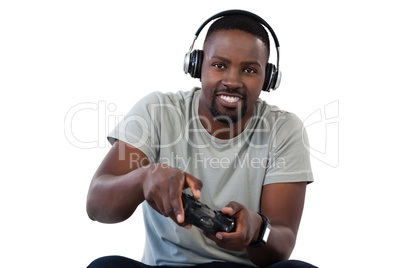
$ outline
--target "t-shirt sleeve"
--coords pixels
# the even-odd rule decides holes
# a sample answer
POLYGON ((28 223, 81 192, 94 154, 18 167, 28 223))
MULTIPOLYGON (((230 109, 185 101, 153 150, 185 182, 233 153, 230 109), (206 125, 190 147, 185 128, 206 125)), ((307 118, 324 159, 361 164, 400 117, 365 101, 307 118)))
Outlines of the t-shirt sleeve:
POLYGON ((158 117, 158 113, 154 113, 152 107, 157 106, 160 102, 160 100, 157 93, 151 93, 138 102, 133 107, 119 123, 116 127, 108 136, 108 141, 112 144, 114 144, 116 140, 122 141, 140 150, 149 158, 151 162, 154 162, 158 153, 156 144, 159 144, 159 124, 160 118, 158 117))
POLYGON ((268 184, 284 182, 300 182, 305 181, 309 183, 314 181, 311 168, 308 136, 301 120, 295 115, 291 113, 285 113, 278 117, 270 135, 270 143, 271 149, 269 157, 269 162, 264 181, 264 185, 268 184))

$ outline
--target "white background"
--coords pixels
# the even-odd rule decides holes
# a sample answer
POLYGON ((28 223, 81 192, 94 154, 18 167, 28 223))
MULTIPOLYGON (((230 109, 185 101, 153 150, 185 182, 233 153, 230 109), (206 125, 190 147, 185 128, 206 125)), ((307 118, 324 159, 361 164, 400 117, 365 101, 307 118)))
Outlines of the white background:
MULTIPOLYGON (((14 267, 84 267, 92 260, 102 255, 118 254, 140 259, 144 235, 139 211, 123 224, 107 225, 89 221, 85 209, 86 193, 93 174, 109 148, 105 138, 106 134, 140 97, 154 90, 167 91, 188 90, 200 82, 183 74, 182 63, 196 30, 205 19, 222 10, 234 8, 246 9, 256 13, 268 21, 277 33, 281 46, 282 85, 277 91, 260 95, 268 102, 295 113, 306 123, 311 142, 315 182, 308 187, 305 209, 293 258, 305 260, 321 267, 395 267, 400 264, 401 218, 400 153, 401 149, 400 106, 402 42, 400 38, 400 3, 391 0, 373 1, 185 1, 16 1, 0 2, 0 36, 1 142, 0 224, 1 266, 14 267)), ((201 48, 201 37, 195 45, 201 48)))

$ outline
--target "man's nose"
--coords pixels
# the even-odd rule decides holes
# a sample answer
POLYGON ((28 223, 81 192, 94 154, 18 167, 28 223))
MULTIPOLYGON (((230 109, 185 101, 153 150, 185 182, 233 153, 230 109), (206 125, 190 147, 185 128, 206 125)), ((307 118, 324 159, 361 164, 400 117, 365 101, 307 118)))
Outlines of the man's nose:
POLYGON ((243 84, 240 71, 236 68, 229 68, 225 73, 225 74, 222 80, 222 84, 228 87, 229 88, 237 88, 242 87, 242 83, 243 84))

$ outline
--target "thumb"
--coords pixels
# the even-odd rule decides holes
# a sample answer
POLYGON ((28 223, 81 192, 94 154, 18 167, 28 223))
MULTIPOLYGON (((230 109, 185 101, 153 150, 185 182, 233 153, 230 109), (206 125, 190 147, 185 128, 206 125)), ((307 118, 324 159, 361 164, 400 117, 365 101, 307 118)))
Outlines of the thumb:
POLYGON ((241 207, 238 202, 232 201, 226 205, 222 210, 223 213, 228 215, 231 216, 232 216, 238 212, 241 208, 241 207))

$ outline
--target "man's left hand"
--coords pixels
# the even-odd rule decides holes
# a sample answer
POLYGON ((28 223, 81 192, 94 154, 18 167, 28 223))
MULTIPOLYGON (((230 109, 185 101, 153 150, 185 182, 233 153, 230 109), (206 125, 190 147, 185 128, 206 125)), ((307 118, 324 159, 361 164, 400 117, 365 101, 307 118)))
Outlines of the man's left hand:
POLYGON ((209 233, 203 232, 205 236, 212 240, 220 247, 230 250, 237 251, 241 251, 245 249, 250 243, 257 240, 261 225, 262 225, 262 219, 260 215, 256 212, 247 208, 241 204, 234 201, 232 201, 222 209, 222 212, 234 218, 236 222, 236 228, 235 232, 228 233, 224 232, 218 232, 214 235, 209 233))

